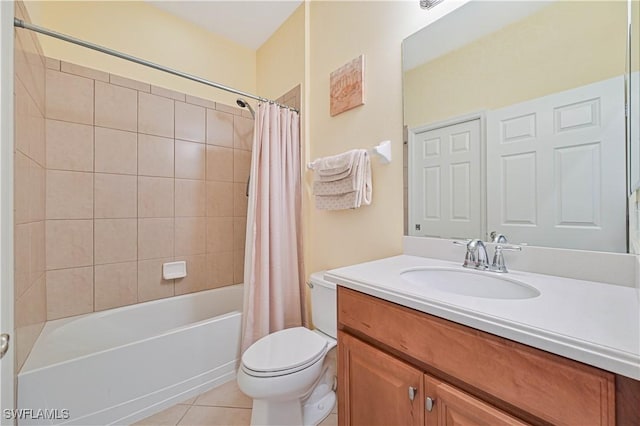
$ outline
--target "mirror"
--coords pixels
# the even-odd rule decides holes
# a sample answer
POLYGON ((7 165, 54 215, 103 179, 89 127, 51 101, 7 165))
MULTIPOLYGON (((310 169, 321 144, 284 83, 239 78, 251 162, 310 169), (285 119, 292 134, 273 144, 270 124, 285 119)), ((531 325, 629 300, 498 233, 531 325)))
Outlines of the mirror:
POLYGON ((615 252, 628 252, 627 195, 634 189, 640 156, 627 135, 625 112, 625 98, 633 75, 638 76, 637 54, 634 62, 628 60, 628 3, 621 1, 470 1, 403 41, 403 92, 405 133, 405 234, 447 238, 480 238, 488 241, 491 230, 506 235, 510 242, 552 247, 615 252))

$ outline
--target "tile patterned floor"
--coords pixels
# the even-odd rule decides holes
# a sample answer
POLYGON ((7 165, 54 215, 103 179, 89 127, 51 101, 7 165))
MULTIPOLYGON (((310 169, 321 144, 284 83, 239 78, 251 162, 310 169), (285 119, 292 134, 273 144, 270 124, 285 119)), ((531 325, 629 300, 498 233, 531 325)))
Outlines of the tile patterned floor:
MULTIPOLYGON (((136 426, 162 426, 169 425, 174 426, 178 425, 193 426, 246 426, 250 425, 252 400, 239 390, 234 380, 201 395, 173 406, 161 412, 135 423, 136 426)), ((333 411, 319 426, 338 426, 338 421, 335 407, 333 411)))

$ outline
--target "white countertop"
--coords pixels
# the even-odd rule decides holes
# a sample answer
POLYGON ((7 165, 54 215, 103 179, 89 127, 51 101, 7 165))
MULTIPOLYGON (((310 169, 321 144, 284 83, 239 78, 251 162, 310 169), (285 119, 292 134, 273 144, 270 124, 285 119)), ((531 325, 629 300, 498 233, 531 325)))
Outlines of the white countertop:
POLYGON ((402 255, 326 271, 325 280, 392 302, 465 325, 635 379, 640 381, 640 307, 636 288, 511 270, 506 276, 532 286, 540 291, 540 296, 528 299, 490 299, 424 289, 409 283, 402 278, 400 272, 417 267, 450 267, 462 269, 460 263, 408 255, 402 255))

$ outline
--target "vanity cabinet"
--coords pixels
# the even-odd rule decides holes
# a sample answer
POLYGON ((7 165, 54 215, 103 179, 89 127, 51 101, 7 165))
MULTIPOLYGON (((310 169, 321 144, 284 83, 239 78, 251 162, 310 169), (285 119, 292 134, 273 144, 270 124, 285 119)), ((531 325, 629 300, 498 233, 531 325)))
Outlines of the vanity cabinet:
MULTIPOLYGON (((578 425, 616 425, 616 376, 611 373, 565 358, 339 286, 338 291, 338 385, 339 425, 449 425, 468 424, 507 425, 537 424, 578 425), (430 412, 425 405, 427 396, 435 402, 430 412)), ((640 387, 633 385, 636 392, 640 387)))

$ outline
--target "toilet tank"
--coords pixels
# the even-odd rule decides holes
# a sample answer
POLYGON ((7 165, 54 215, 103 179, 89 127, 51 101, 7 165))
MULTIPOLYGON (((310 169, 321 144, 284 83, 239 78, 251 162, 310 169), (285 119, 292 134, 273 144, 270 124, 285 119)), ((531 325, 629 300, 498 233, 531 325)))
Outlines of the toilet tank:
POLYGON ((337 315, 336 284, 328 282, 323 279, 324 271, 312 273, 310 277, 312 318, 313 326, 320 331, 334 338, 337 338, 337 315))

